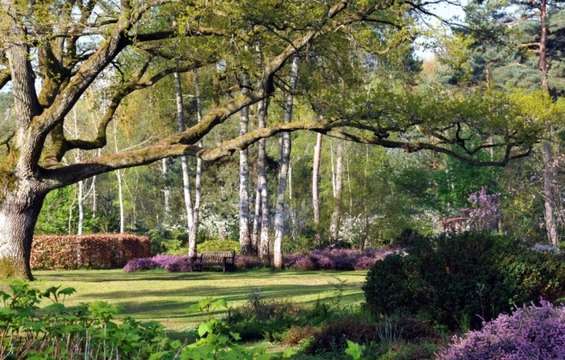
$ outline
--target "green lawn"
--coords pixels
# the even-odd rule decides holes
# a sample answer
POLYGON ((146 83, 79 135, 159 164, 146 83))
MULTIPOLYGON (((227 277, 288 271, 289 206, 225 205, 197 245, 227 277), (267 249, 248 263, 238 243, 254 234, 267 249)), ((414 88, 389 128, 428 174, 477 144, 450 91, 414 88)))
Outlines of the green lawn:
POLYGON ((363 297, 361 287, 365 279, 365 271, 338 272, 334 271, 318 271, 298 272, 294 271, 274 272, 263 270, 229 273, 210 272, 194 273, 169 273, 162 271, 154 271, 131 273, 126 273, 121 270, 79 270, 75 271, 35 271, 36 280, 33 284, 37 288, 45 288, 56 285, 75 288, 78 292, 64 302, 67 306, 83 302, 104 301, 117 305, 122 315, 128 315, 141 320, 157 320, 173 332, 180 331, 193 327, 202 320, 203 315, 189 312, 189 307, 201 299, 209 297, 224 297, 230 306, 238 306, 245 302, 249 294, 258 288, 265 299, 289 300, 300 303, 312 303, 319 299, 325 299, 337 296, 336 284, 342 283, 343 301, 351 303, 362 301, 363 297))

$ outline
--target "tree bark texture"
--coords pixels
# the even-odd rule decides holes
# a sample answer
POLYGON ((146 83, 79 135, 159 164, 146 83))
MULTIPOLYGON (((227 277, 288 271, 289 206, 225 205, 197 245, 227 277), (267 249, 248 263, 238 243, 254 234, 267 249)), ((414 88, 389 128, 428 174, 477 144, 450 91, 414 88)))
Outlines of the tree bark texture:
MULTIPOLYGON (((254 253, 251 236, 250 225, 249 187, 249 174, 248 151, 246 149, 239 152, 239 232, 240 252, 244 255, 250 255, 254 253)), ((246 134, 248 130, 249 120, 249 108, 245 107, 240 111, 240 135, 246 134)))
MULTIPOLYGON (((287 204, 285 200, 285 195, 288 181, 291 150, 291 142, 290 133, 284 131, 280 136, 280 153, 278 183, 275 216, 274 220, 275 236, 273 246, 273 264, 275 268, 282 269, 283 263, 282 243, 284 238, 288 219, 287 204)), ((288 124, 292 119, 294 93, 296 90, 298 74, 298 56, 294 56, 291 64, 290 81, 290 91, 286 98, 285 107, 285 111, 283 121, 288 124)))
POLYGON ((341 219, 341 213, 342 211, 341 206, 343 171, 343 143, 340 141, 338 141, 336 147, 335 161, 334 200, 334 207, 331 218, 330 229, 330 239, 332 243, 336 243, 339 239, 339 231, 341 219))
MULTIPOLYGON (((270 214, 268 194, 268 185, 266 171, 266 139, 261 139, 258 143, 257 168, 257 184, 260 201, 260 222, 258 253, 259 257, 266 263, 270 263, 270 244, 269 240, 270 220, 270 214)), ((267 124, 268 108, 268 100, 264 100, 259 103, 258 110, 258 128, 265 128, 267 124)))
MULTIPOLYGON (((183 185, 183 195, 185 206, 187 226, 188 244, 188 255, 190 259, 196 256, 196 239, 191 237, 192 230, 194 225, 194 218, 191 193, 190 188, 190 184, 188 162, 188 158, 185 156, 181 156, 181 166, 183 185)), ((186 127, 183 96, 182 85, 179 73, 175 71, 174 75, 175 85, 175 95, 177 111, 177 126, 179 131, 183 131, 186 127)))
POLYGON ((315 230, 315 241, 317 245, 321 244, 320 223, 320 195, 319 191, 320 173, 320 169, 322 149, 322 134, 318 133, 316 136, 316 143, 314 149, 313 161, 312 180, 312 197, 313 219, 315 230))

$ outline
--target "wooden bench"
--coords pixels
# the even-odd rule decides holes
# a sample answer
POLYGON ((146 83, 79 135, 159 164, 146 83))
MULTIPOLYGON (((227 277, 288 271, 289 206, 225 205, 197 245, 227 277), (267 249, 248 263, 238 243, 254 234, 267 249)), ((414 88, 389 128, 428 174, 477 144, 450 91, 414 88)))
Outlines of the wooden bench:
POLYGON ((194 272, 195 271, 202 271, 203 268, 208 268, 216 266, 222 268, 223 272, 231 271, 235 269, 235 251, 218 251, 214 252, 206 252, 200 253, 196 255, 192 262, 194 272))

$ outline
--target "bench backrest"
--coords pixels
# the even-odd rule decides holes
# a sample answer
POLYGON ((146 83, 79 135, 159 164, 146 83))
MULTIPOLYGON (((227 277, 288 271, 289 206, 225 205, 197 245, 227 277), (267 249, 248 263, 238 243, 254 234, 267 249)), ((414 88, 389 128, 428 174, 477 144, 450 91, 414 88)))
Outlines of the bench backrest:
POLYGON ((223 263, 223 262, 225 258, 227 262, 233 262, 235 257, 235 252, 233 251, 217 251, 213 252, 204 252, 200 254, 201 258, 201 261, 205 263, 219 263, 219 264, 223 263))

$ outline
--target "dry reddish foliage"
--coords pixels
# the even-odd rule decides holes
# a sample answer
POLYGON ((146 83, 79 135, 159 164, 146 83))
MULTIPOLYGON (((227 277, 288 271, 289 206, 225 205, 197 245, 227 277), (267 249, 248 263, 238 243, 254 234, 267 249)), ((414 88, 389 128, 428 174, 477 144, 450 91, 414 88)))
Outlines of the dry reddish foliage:
POLYGON ((123 267, 129 259, 151 256, 150 249, 150 239, 146 236, 142 236, 131 234, 92 234, 88 235, 48 235, 34 237, 31 259, 32 269, 70 269, 85 268, 102 269, 123 267))

